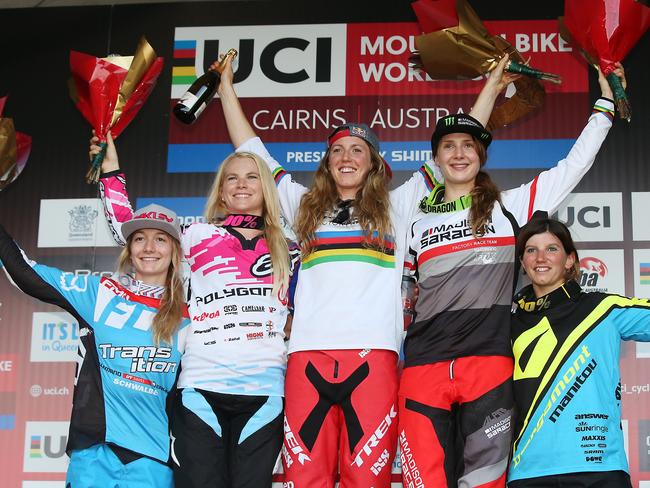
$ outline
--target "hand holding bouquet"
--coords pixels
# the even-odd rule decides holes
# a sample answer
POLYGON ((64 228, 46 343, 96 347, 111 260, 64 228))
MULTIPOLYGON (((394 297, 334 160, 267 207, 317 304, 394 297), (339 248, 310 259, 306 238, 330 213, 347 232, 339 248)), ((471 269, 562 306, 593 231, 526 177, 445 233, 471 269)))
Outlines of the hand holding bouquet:
POLYGON ((70 55, 70 64, 72 75, 70 82, 70 96, 79 110, 92 126, 102 149, 93 160, 85 179, 90 183, 98 181, 102 160, 105 153, 107 132, 110 130, 115 139, 132 120, 145 102, 154 87, 163 65, 163 58, 157 56, 153 49, 146 40, 142 38, 133 56, 112 56, 100 58, 74 51, 70 55))

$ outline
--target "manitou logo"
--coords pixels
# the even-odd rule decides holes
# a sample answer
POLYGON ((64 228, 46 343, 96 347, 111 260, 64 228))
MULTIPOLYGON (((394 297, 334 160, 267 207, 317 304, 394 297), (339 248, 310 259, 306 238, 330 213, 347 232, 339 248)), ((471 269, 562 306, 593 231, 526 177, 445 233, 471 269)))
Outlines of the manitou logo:
POLYGON ((360 467, 363 463, 362 454, 365 453, 366 457, 370 456, 374 447, 378 445, 380 440, 385 436, 393 422, 393 420, 397 415, 394 404, 392 405, 389 412, 381 422, 373 434, 362 448, 354 459, 353 463, 360 467))

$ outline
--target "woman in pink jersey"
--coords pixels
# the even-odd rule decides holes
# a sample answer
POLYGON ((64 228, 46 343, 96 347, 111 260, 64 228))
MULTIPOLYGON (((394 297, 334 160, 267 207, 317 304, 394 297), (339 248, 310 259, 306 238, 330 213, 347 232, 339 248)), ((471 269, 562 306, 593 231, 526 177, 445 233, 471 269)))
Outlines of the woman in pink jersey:
MULTIPOLYGON (((302 262, 295 297, 296 310, 293 324, 286 381, 285 436, 283 455, 286 483, 297 488, 333 487, 339 470, 341 487, 389 487, 391 482, 391 466, 397 442, 397 362, 403 328, 400 288, 408 225, 415 214, 420 200, 428 194, 434 181, 433 167, 425 165, 402 186, 389 192, 390 169, 380 154, 379 139, 365 124, 348 123, 334 129, 327 141, 327 151, 315 174, 310 190, 293 181, 271 156, 255 133, 242 110, 233 87, 232 67, 228 61, 219 84, 219 93, 232 142, 238 149, 261 154, 275 176, 284 216, 295 231, 302 250, 302 262)), ((492 105, 480 109, 489 115, 492 105)))
MULTIPOLYGON (((283 404, 286 351, 283 328, 287 317, 289 276, 293 267, 287 242, 279 222, 279 206, 273 178, 263 161, 255 154, 240 153, 229 156, 219 167, 207 199, 204 222, 188 225, 180 236, 183 254, 190 269, 190 292, 188 302, 191 320, 178 385, 179 390, 172 415, 172 453, 175 486, 197 488, 257 488, 271 485, 272 472, 281 447, 283 435, 283 404)), ((115 149, 110 138, 100 183, 100 191, 111 226, 117 231, 130 218, 131 212, 124 175, 120 173, 115 149)), ((99 150, 98 146, 91 144, 91 155, 99 150)), ((295 263, 298 253, 296 249, 293 253, 295 263)))
MULTIPOLYGON (((432 150, 445 182, 434 190, 423 206, 426 214, 411 226, 410 248, 417 265, 419 292, 415 322, 409 327, 405 344, 405 365, 399 390, 400 440, 404 481, 423 487, 504 487, 510 444, 513 401, 511 380, 513 368, 509 330, 515 271, 515 235, 536 209, 554 211, 589 169, 611 126, 614 110, 611 91, 604 77, 599 75, 602 96, 596 103, 585 128, 566 157, 553 168, 540 174, 531 183, 501 193, 487 173, 483 171, 491 136, 477 120, 462 114, 448 116, 440 120, 432 137, 432 150)), ((492 107, 500 89, 494 80, 487 83, 480 96, 486 102, 479 105, 492 107)), ((477 115, 485 121, 489 112, 477 115)))

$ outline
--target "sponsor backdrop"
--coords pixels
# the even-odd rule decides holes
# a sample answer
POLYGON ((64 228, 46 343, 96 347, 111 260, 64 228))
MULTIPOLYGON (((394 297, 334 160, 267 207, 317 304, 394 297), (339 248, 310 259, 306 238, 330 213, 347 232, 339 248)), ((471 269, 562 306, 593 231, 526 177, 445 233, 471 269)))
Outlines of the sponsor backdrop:
MULTIPOLYGON (((186 224, 200 220, 205 197, 218 162, 232 151, 218 101, 209 105, 197 123, 188 128, 170 117, 170 107, 217 56, 232 46, 240 50, 235 78, 243 107, 276 158, 286 164, 296 180, 307 184, 324 150, 324 140, 332 128, 348 120, 369 122, 382 140, 382 152, 393 167, 397 185, 430 156, 429 138, 437 119, 446 114, 469 110, 482 81, 436 82, 408 68, 408 57, 419 31, 408 1, 215 2, 158 5, 10 10, 2 11, 0 95, 11 94, 4 114, 14 117, 17 128, 33 136, 33 150, 26 170, 12 186, 0 194, 0 221, 34 260, 69 271, 67 286, 84 286, 79 276, 111 272, 118 251, 111 239, 93 186, 84 184, 90 129, 67 97, 68 56, 71 49, 103 56, 109 53, 130 54, 143 34, 165 60, 165 68, 149 101, 117 143, 133 201, 139 206, 154 201, 175 209, 186 224)), ((65 447, 71 403, 78 324, 67 314, 26 297, 2 278, 0 282, 0 469, 5 487, 62 487, 67 460, 65 447)), ((650 156, 649 124, 650 48, 647 36, 626 61, 633 115, 631 126, 617 120, 592 169, 556 214, 570 225, 581 250, 582 285, 588 289, 650 298, 650 156)), ((487 165, 502 189, 521 184, 563 157, 582 128, 597 92, 596 78, 584 62, 558 35, 557 18, 562 12, 562 2, 472 2, 490 30, 507 38, 535 66, 563 75, 563 85, 548 85, 545 108, 496 134, 487 165)), ((623 424, 634 486, 650 485, 650 346, 629 343, 622 350, 623 424)), ((393 465, 394 486, 401 486, 399 455, 393 465)))

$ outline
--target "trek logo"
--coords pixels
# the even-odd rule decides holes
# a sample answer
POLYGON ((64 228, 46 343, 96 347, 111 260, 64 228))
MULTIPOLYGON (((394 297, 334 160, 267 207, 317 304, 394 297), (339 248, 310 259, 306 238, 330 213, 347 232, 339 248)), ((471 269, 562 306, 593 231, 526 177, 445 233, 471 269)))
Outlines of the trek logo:
POLYGON ((311 462, 310 457, 305 452, 295 437, 285 416, 284 421, 284 440, 282 452, 285 459, 286 466, 290 468, 294 461, 290 453, 290 452, 297 456, 298 462, 303 465, 307 462, 311 462))
POLYGON ((372 435, 357 454, 352 464, 359 467, 362 466, 364 461, 362 457, 363 453, 368 458, 372 453, 373 448, 379 445, 379 441, 385 436, 397 415, 395 408, 395 405, 392 405, 389 412, 381 422, 372 435))
POLYGON ((162 373, 175 372, 177 365, 175 362, 165 361, 171 358, 172 354, 171 348, 164 347, 144 346, 114 346, 110 344, 99 344, 98 348, 103 359, 115 359, 116 357, 126 359, 131 359, 130 373, 142 373, 147 372, 162 373))

